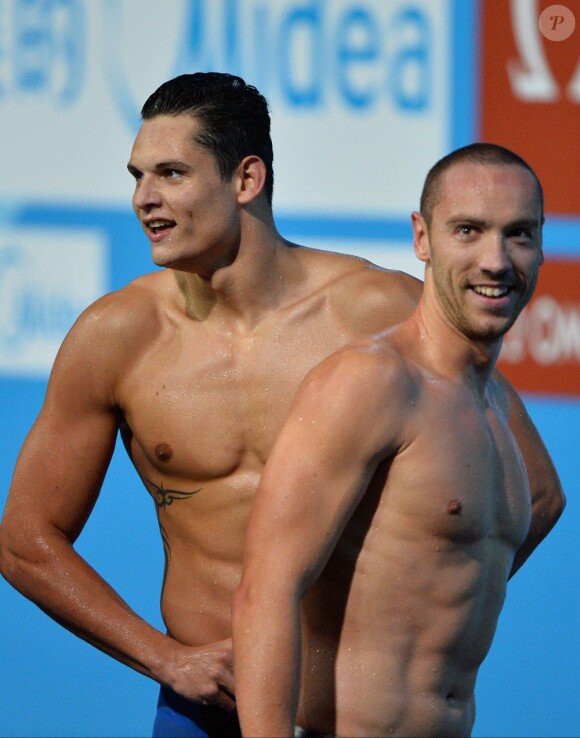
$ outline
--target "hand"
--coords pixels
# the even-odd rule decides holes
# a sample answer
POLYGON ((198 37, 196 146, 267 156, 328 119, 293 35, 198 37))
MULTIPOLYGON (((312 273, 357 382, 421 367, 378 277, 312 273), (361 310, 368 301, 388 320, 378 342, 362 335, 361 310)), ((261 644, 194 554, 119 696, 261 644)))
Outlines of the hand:
POLYGON ((162 680, 177 693, 185 698, 199 702, 206 705, 218 706, 230 712, 235 710, 232 646, 231 638, 201 647, 186 646, 173 641, 178 650, 171 657, 172 663, 166 665, 170 673, 162 680))

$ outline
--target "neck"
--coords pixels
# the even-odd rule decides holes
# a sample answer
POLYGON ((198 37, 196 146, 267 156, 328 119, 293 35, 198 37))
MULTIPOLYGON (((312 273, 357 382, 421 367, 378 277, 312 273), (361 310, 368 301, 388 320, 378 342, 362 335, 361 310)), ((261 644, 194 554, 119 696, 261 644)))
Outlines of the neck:
POLYGON ((491 339, 476 339, 468 337, 455 326, 445 315, 440 307, 431 305, 424 294, 415 312, 409 320, 417 337, 418 355, 417 360, 429 369, 438 374, 450 378, 461 378, 473 386, 478 393, 483 394, 489 377, 493 370, 502 345, 502 337, 491 339))
POLYGON ((232 261, 218 266, 208 274, 201 275, 193 272, 175 271, 176 279, 185 311, 190 318, 200 321, 219 320, 241 330, 252 328, 266 316, 270 314, 286 299, 292 294, 300 277, 300 268, 293 248, 279 236, 275 229, 262 233, 255 229, 254 238, 242 237, 240 247, 232 261))

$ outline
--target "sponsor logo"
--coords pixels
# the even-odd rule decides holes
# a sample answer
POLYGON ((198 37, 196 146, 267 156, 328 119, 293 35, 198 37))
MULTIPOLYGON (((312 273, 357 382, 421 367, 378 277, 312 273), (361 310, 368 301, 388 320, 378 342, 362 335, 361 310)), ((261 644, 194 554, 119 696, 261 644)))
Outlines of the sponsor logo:
POLYGON ((0 0, 0 130, 6 131, 11 143, 0 151, 0 168, 12 174, 0 183, 0 195, 29 202, 78 205, 94 203, 128 205, 132 186, 125 167, 138 125, 141 105, 160 83, 182 73, 214 70, 238 73, 264 93, 271 105, 277 172, 276 207, 287 212, 407 215, 416 202, 423 174, 448 146, 454 125, 450 125, 451 77, 449 58, 453 49, 454 20, 461 13, 447 0, 182 0, 0 0), (22 163, 22 151, 33 165, 34 177, 22 163))
POLYGON ((87 29, 84 0, 0 0, 0 102, 7 97, 22 99, 40 97, 60 107, 69 106, 78 99, 84 82, 86 67, 87 29))
POLYGON ((86 230, 26 229, 13 229, 0 236, 0 374, 9 375, 45 376, 49 372, 60 344, 74 321, 83 309, 106 291, 105 268, 105 243, 100 233, 86 230))
POLYGON ((580 280, 580 261, 548 261, 542 266, 535 295, 504 339, 498 366, 518 390, 546 393, 580 395, 580 295, 578 291, 580 280))
MULTIPOLYGON (((408 115, 423 116, 433 104, 434 47, 433 2, 350 2, 343 0, 299 0, 272 3, 256 0, 180 0, 163 9, 163 36, 159 40, 159 25, 151 29, 156 55, 160 55, 165 71, 160 75, 158 63, 155 78, 161 81, 185 72, 202 71, 225 71, 242 76, 278 105, 309 113, 333 105, 362 113, 373 110, 381 103, 408 115), (171 57, 161 42, 170 38, 171 57)), ((103 60, 110 91, 122 116, 133 130, 137 127, 144 96, 153 90, 138 90, 144 67, 131 65, 131 58, 143 56, 143 33, 130 33, 143 17, 155 18, 159 7, 157 2, 142 0, 136 3, 105 0, 103 14, 108 30, 103 39, 103 60)))

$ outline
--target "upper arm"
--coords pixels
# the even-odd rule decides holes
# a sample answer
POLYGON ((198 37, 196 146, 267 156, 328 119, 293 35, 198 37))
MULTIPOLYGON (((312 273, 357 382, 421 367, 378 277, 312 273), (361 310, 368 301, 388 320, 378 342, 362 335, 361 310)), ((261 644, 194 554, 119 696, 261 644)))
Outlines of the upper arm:
POLYGON ((497 372, 496 377, 507 393, 509 400, 509 413, 508 422, 522 454, 528 475, 533 506, 543 505, 545 513, 558 516, 565 506, 565 498, 556 469, 539 433, 527 411, 521 398, 505 377, 497 372))
POLYGON ((55 530, 63 533, 72 541, 78 536, 96 500, 114 448, 118 424, 118 415, 113 403, 115 367, 119 355, 110 344, 110 327, 92 313, 81 316, 62 344, 52 369, 43 406, 23 445, 18 458, 7 502, 3 523, 3 535, 27 530, 28 536, 19 536, 20 543, 34 539, 39 540, 45 534, 55 530))
MULTIPOLYGON (((390 420, 383 401, 391 399, 383 361, 357 349, 339 352, 310 373, 298 392, 289 418, 279 436, 265 468, 253 506, 246 542, 244 576, 268 588, 293 587, 300 597, 315 580, 331 554, 341 533, 365 491, 379 462, 396 452, 399 428, 390 420)), ((399 402, 399 393, 392 392, 393 402, 399 402)))
POLYGON ((509 400, 509 410, 508 421, 512 432, 520 449, 526 469, 530 488, 532 518, 527 537, 516 553, 511 571, 510 577, 518 570, 555 525, 564 509, 566 501, 557 472, 550 456, 542 440, 519 395, 504 377, 496 371, 496 377, 506 392, 509 400))

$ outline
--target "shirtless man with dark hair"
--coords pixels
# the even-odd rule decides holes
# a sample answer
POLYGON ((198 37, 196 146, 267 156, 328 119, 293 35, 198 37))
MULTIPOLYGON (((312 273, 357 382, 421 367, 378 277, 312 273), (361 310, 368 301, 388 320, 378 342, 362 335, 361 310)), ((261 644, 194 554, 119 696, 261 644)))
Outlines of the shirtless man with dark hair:
MULTIPOLYGON (((231 657, 231 596, 239 581, 247 517, 264 464, 287 415, 293 395, 307 371, 340 347, 365 334, 384 329, 408 316, 419 298, 422 283, 404 274, 382 270, 361 259, 312 250, 288 243, 276 230, 271 205, 273 178, 269 112, 264 97, 238 77, 212 73, 185 75, 162 85, 144 105, 142 123, 127 166, 135 180, 134 209, 151 244, 153 262, 166 269, 142 277, 97 301, 80 316, 64 342, 53 367, 44 404, 19 456, 1 528, 0 563, 2 573, 14 586, 72 632, 162 685, 154 735, 175 735, 176 725, 190 735, 238 736, 231 657), (73 548, 96 502, 120 431, 134 466, 155 504, 167 561, 161 604, 166 634, 143 621, 73 548)), ((520 402, 511 420, 526 441, 538 521, 522 551, 525 557, 552 526, 563 505, 559 482, 535 429, 520 402)))
POLYGON ((297 722, 300 736, 433 737, 470 735, 475 717, 474 688, 478 670, 490 647, 511 574, 523 562, 518 558, 532 519, 529 482, 520 447, 509 426, 512 400, 492 373, 502 339, 532 295, 542 260, 543 204, 541 186, 529 166, 509 151, 490 144, 474 144, 451 154, 432 170, 422 200, 422 211, 412 216, 416 256, 425 263, 425 290, 416 311, 399 326, 341 349, 311 371, 298 391, 288 419, 270 455, 256 495, 248 529, 242 582, 234 598, 234 651, 238 709, 244 736, 292 736, 297 722))

